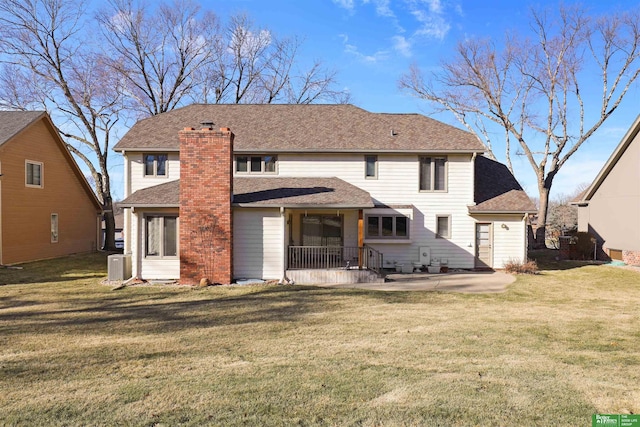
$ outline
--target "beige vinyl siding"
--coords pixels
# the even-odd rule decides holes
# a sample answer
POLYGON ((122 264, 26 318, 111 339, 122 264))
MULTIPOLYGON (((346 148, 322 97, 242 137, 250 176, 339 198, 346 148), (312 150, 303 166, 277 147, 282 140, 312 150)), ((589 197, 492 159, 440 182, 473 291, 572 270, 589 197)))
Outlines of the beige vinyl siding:
POLYGON ((338 177, 369 192, 376 203, 390 205, 414 205, 410 231, 411 235, 410 242, 371 243, 371 246, 382 252, 386 261, 390 259, 402 262, 419 261, 419 247, 430 246, 432 258, 447 259, 450 266, 460 268, 473 268, 474 264, 473 246, 475 221, 468 215, 468 205, 473 204, 473 165, 470 155, 448 155, 447 192, 420 192, 418 179, 419 171, 418 154, 378 154, 378 180, 365 179, 365 163, 364 154, 279 154, 279 176, 305 176, 338 177), (436 215, 451 215, 451 239, 435 239, 436 215))
POLYGON ((526 222, 523 218, 523 215, 518 214, 516 215, 475 215, 476 222, 488 223, 492 223, 492 257, 493 263, 492 267, 496 269, 502 269, 507 262, 511 260, 522 262, 526 261, 527 256, 526 249, 526 222))
POLYGON ((640 134, 638 134, 630 144, 590 200, 588 210, 588 219, 591 231, 604 240, 604 246, 612 249, 640 251, 640 134))
POLYGON ((178 280, 180 275, 180 268, 179 259, 173 259, 169 260, 165 259, 143 259, 141 276, 145 279, 150 280, 178 280))
POLYGON ((283 218, 278 209, 252 209, 234 208, 233 213, 233 234, 234 238, 233 247, 233 275, 235 279, 250 278, 277 280, 283 276, 284 237, 283 218))
POLYGON ((126 196, 140 189, 146 188, 172 181, 180 178, 180 169, 179 154, 176 152, 168 152, 166 176, 144 176, 143 152, 132 153, 128 152, 126 155, 125 167, 129 166, 130 192, 126 196))

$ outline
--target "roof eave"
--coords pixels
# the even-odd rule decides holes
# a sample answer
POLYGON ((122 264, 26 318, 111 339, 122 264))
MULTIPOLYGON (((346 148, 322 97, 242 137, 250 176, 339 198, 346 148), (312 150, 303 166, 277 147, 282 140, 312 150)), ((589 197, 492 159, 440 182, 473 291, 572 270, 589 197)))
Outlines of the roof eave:
POLYGON ((589 187, 580 203, 585 203, 589 201, 613 168, 615 166, 622 155, 640 131, 640 115, 638 115, 633 123, 611 155, 590 186, 589 187))
POLYGON ((469 214, 473 215, 480 214, 486 215, 487 214, 534 214, 538 212, 537 210, 469 210, 469 214))
POLYGON ((178 204, 169 204, 147 203, 134 203, 118 202, 120 206, 126 209, 127 208, 178 208, 181 206, 178 204))
POLYGON ((267 204, 257 203, 233 203, 232 207, 249 208, 277 208, 302 209, 366 209, 374 207, 373 203, 369 204, 356 205, 352 204, 303 204, 271 203, 267 204))
MULTIPOLYGON (((427 150, 405 149, 390 150, 370 149, 327 149, 323 150, 317 149, 280 149, 256 148, 250 149, 234 149, 234 153, 241 154, 270 153, 278 154, 295 153, 305 153, 309 154, 316 153, 368 153, 373 152, 387 154, 410 154, 414 153, 429 154, 482 154, 486 150, 478 149, 461 149, 457 150, 447 149, 431 149, 427 150)), ((112 149, 123 154, 126 152, 180 152, 179 148, 160 148, 156 147, 146 148, 122 148, 117 146, 112 149)))

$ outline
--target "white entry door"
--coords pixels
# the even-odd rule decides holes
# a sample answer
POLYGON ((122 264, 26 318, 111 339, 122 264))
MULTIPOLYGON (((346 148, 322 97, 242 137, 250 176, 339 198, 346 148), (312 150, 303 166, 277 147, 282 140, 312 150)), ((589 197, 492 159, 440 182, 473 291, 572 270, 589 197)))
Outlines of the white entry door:
POLYGON ((476 223, 476 247, 475 268, 492 268, 492 223, 476 223))

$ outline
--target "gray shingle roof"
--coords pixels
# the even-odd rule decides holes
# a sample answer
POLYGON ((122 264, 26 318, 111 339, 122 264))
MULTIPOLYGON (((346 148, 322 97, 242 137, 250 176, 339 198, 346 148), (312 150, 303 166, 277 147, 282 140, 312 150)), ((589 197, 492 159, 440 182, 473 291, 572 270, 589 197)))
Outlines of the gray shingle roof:
POLYGON ((441 152, 453 151, 466 152, 481 152, 485 149, 475 136, 470 133, 419 114, 401 114, 373 113, 351 105, 295 105, 269 104, 259 105, 237 104, 196 104, 141 120, 135 124, 113 149, 117 151, 130 150, 179 150, 178 132, 185 127, 202 128, 201 122, 214 122, 214 128, 229 127, 235 136, 234 152, 285 152, 306 151, 343 152, 347 151, 368 152, 400 151, 441 152))
MULTIPOLYGON (((303 208, 307 207, 344 208, 370 208, 374 206, 369 193, 338 178, 310 178, 258 177, 244 178, 233 178, 234 194, 233 201, 234 205, 246 207, 292 207, 303 208)), ((118 205, 125 207, 179 207, 179 180, 136 191, 118 205)))
POLYGON ((29 125, 45 114, 43 111, 0 111, 0 145, 5 143, 29 125))
POLYGON ((477 205, 469 207, 469 213, 508 212, 516 212, 521 213, 532 212, 536 212, 535 206, 526 193, 506 166, 496 161, 479 155, 475 160, 475 187, 474 200, 477 205))

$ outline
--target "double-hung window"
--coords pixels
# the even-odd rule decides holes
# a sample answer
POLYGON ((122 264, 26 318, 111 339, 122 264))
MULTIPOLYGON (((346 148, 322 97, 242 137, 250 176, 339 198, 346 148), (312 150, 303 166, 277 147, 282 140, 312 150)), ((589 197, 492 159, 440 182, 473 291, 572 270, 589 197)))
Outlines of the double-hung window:
POLYGON ((365 178, 370 179, 376 179, 378 174, 377 165, 378 161, 378 157, 375 155, 365 155, 365 178))
POLYGON ((273 155, 244 155, 235 157, 235 170, 237 173, 260 174, 275 174, 277 171, 277 156, 273 155))
POLYGON ((143 158, 144 162, 144 176, 167 176, 167 163, 168 155, 165 153, 155 153, 153 154, 144 154, 143 158))
POLYGON ((436 215, 436 238, 451 238, 451 215, 436 215))
POLYGON ((419 191, 447 191, 447 161, 446 157, 420 157, 419 160, 420 167, 419 174, 419 191))
POLYGON ((26 160, 25 165, 25 183, 27 187, 34 187, 43 188, 43 163, 34 161, 26 160))
POLYGON ((403 215, 366 215, 366 237, 372 239, 409 239, 409 218, 403 215))
POLYGON ((147 215, 145 218, 145 257, 178 257, 178 217, 167 215, 147 215))

